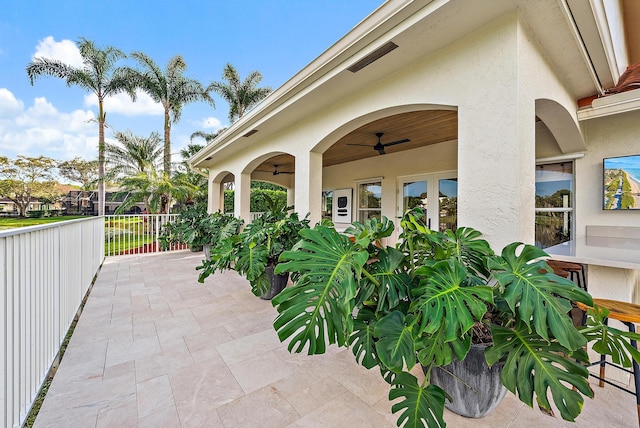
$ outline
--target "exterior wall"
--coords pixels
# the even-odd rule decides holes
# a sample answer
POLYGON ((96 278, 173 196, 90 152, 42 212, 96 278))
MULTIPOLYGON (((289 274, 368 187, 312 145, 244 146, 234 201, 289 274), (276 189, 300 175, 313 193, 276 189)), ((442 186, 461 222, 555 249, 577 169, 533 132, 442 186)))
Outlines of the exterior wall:
MULTIPOLYGON (((457 170, 459 183, 459 224, 479 228, 496 249, 515 240, 534 242, 536 98, 547 98, 562 106, 575 105, 562 83, 539 50, 516 12, 506 15, 450 45, 398 72, 390 75, 361 91, 349 93, 340 101, 279 132, 267 141, 258 139, 239 154, 232 155, 219 166, 235 174, 237 187, 241 173, 248 173, 271 153, 288 153, 296 157, 295 194, 295 207, 301 214, 312 213, 312 222, 319 219, 322 188, 354 187, 353 179, 383 176, 383 216, 396 217, 396 176, 421 173, 457 170), (325 169, 320 181, 321 153, 344 135, 373 120, 403 111, 431 108, 458 109, 459 132, 456 149, 453 143, 377 158, 371 158, 325 169)), ((551 131, 561 147, 563 134, 555 127, 551 131)), ((244 211, 236 205, 236 215, 242 215, 244 211)), ((568 128, 576 129, 575 121, 568 128)))
POLYGON ((640 226, 640 211, 606 211, 602 210, 603 192, 603 158, 636 154, 640 154, 640 143, 638 137, 638 124, 640 120, 640 111, 634 111, 606 117, 593 119, 582 122, 582 126, 586 137, 587 150, 583 158, 576 160, 576 237, 585 237, 587 225, 617 226, 640 226))

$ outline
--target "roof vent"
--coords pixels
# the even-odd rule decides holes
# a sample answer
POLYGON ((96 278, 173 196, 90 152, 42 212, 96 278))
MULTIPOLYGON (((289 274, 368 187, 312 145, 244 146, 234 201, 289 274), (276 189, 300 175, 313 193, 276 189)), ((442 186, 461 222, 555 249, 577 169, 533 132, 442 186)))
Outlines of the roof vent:
POLYGON ((346 69, 354 73, 359 71, 372 63, 390 52, 399 46, 392 42, 389 42, 379 48, 363 58, 351 66, 346 69))
POLYGON ((249 131, 242 136, 245 137, 249 137, 254 134, 258 132, 258 130, 256 129, 252 129, 254 130, 249 131))

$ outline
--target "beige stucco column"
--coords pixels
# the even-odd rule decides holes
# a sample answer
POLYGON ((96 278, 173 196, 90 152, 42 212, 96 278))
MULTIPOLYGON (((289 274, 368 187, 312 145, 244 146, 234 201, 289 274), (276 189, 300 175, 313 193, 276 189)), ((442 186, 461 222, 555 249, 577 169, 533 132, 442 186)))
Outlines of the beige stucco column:
POLYGON ((220 182, 216 182, 213 178, 209 177, 208 182, 208 204, 207 211, 211 214, 223 209, 222 204, 223 199, 221 196, 222 191, 220 182))
POLYGON ((236 175, 234 198, 234 216, 243 219, 246 224, 251 222, 250 209, 250 193, 251 175, 249 174, 242 173, 236 175))
POLYGON ((311 226, 320 221, 321 217, 322 177, 322 153, 309 152, 303 155, 296 156, 295 193, 294 201, 295 209, 299 216, 303 217, 310 213, 311 226))
POLYGON ((480 230, 496 251, 501 251, 506 244, 515 241, 534 243, 535 199, 535 102, 523 96, 514 83, 512 87, 495 85, 483 96, 468 101, 459 107, 458 174, 458 226, 470 226, 480 230))
POLYGON ((295 204, 295 187, 291 187, 286 189, 287 193, 287 206, 291 206, 295 204))

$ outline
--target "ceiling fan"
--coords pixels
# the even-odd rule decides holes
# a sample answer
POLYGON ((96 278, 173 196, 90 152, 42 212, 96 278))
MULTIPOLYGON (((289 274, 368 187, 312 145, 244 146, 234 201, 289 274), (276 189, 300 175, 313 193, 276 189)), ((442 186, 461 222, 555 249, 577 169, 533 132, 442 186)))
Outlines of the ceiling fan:
POLYGON ((275 175, 284 174, 295 174, 294 172, 280 171, 278 169, 280 165, 276 164, 274 164, 274 170, 272 171, 266 171, 258 170, 256 171, 265 172, 271 172, 275 177, 275 175))
POLYGON ((380 132, 375 134, 378 140, 376 144, 372 146, 371 145, 357 144, 353 144, 347 143, 347 145, 356 146, 372 147, 375 150, 381 155, 385 154, 385 147, 387 147, 408 142, 410 142, 410 139, 404 139, 391 142, 382 144, 381 138, 384 134, 380 132))

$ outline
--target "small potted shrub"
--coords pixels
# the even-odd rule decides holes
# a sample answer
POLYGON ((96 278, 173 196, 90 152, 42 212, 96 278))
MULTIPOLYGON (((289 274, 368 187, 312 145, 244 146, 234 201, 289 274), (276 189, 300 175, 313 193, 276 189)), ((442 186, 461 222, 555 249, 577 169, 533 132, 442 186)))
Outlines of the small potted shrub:
POLYGON ((479 354, 487 367, 502 366, 498 371, 501 383, 527 405, 533 406, 534 397, 540 410, 552 414, 551 397, 562 418, 571 422, 580 414, 584 398, 593 396, 588 380, 586 344, 592 342, 599 352, 611 354, 616 362, 632 363, 629 355, 640 361, 640 354, 623 339, 640 336, 609 328, 601 322, 604 314, 597 309, 589 315, 588 327, 576 328, 568 314, 574 301, 593 305, 590 295, 565 278, 555 275, 544 260, 548 255, 538 248, 516 242, 506 246, 499 256, 494 253, 478 231, 470 228, 442 232, 430 231, 419 219, 421 213, 409 212, 403 217, 401 238, 397 246, 381 246, 376 242, 392 233, 393 225, 388 219, 370 220, 341 234, 334 229, 320 225, 300 232, 302 238, 293 251, 283 252, 275 272, 295 273, 296 282, 272 300, 279 313, 273 324, 281 341, 289 340, 289 351, 321 355, 329 344, 350 347, 358 362, 368 368, 377 367, 390 386, 389 400, 399 400, 391 407, 394 413, 399 412, 398 425, 438 427, 445 426, 443 415, 445 404, 457 401, 457 393, 435 380, 434 372, 445 367, 454 384, 458 379, 451 364, 468 361, 476 353, 470 349, 479 336, 489 343, 479 354), (422 366, 424 377, 416 376, 410 371, 417 365, 422 366))

